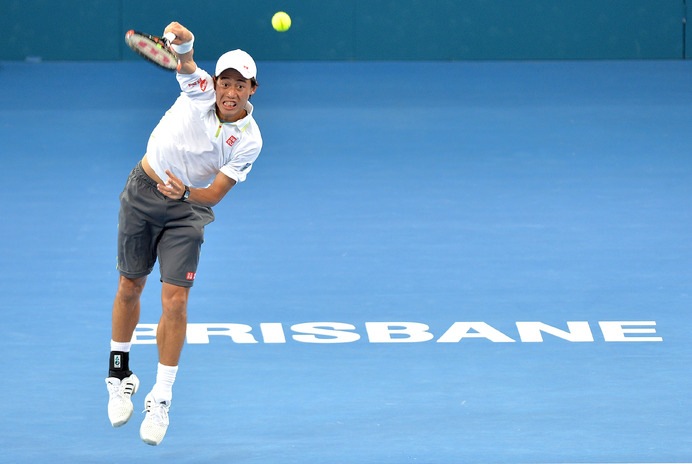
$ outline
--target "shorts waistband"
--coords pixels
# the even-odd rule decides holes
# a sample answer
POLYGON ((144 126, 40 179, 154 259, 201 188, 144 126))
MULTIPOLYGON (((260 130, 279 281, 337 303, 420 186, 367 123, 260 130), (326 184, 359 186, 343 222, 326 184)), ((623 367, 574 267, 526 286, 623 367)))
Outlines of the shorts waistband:
POLYGON ((148 175, 144 170, 141 161, 133 168, 133 175, 137 178, 156 188, 157 182, 148 175))

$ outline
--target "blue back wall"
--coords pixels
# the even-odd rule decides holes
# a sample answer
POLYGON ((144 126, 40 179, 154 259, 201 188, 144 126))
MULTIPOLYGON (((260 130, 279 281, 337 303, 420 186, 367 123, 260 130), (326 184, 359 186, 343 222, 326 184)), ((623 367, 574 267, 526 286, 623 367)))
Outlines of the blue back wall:
POLYGON ((189 27, 196 35, 196 59, 212 60, 228 49, 244 48, 258 60, 525 60, 560 59, 681 59, 687 52, 684 20, 686 16, 685 0, 306 0, 234 2, 207 0, 171 0, 147 3, 124 0, 57 1, 39 0, 4 0, 0 23, 6 39, 0 50, 0 60, 132 60, 138 57, 124 46, 123 36, 128 29, 136 29, 160 35, 169 21, 176 20, 189 27), (269 18, 278 10, 288 11, 294 23, 288 32, 280 33, 272 29, 269 18))

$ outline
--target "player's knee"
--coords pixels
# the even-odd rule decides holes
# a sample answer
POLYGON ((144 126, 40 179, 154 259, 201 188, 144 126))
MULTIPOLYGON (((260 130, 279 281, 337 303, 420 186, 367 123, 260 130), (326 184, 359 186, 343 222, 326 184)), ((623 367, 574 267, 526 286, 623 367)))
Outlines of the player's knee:
POLYGON ((162 303, 164 315, 177 318, 182 317, 186 317, 186 312, 189 289, 187 288, 180 287, 164 284, 165 287, 162 294, 162 303))
POLYGON ((123 300, 135 300, 139 299, 143 291, 146 281, 146 277, 136 278, 138 279, 133 279, 121 276, 119 281, 118 292, 118 297, 123 300))

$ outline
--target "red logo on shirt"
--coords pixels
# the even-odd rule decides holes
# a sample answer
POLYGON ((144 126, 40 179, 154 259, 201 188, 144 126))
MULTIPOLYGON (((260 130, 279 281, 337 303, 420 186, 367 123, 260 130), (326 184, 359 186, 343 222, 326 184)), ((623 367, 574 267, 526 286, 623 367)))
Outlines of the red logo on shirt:
POLYGON ((198 84, 200 87, 200 89, 203 93, 206 89, 207 85, 207 80, 205 79, 200 78, 192 83, 188 84, 188 87, 196 87, 198 84))
POLYGON ((230 136, 228 140, 226 142, 228 145, 232 147, 233 145, 237 140, 238 139, 234 136, 230 136))

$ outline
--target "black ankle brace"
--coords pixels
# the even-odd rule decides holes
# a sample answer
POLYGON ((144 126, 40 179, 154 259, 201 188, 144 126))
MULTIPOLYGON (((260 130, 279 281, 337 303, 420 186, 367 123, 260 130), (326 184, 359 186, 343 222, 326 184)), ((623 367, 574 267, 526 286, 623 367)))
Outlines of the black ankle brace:
POLYGON ((109 377, 115 377, 121 380, 131 375, 132 373, 129 369, 129 352, 113 351, 110 353, 109 364, 109 377))

